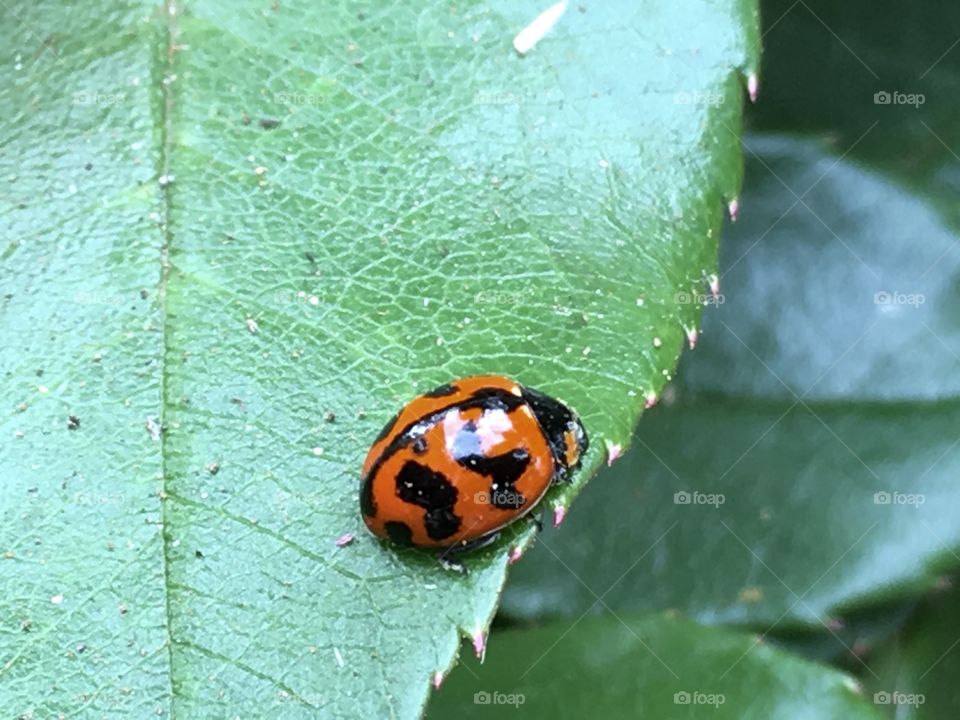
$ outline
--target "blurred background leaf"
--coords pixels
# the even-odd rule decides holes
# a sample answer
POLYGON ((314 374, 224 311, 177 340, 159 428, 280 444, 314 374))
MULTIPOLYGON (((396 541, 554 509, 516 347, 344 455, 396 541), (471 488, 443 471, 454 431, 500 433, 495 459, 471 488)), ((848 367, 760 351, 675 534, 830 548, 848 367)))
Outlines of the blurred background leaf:
POLYGON ((507 631, 497 636, 484 665, 469 660, 432 699, 427 718, 491 718, 524 716, 537 717, 668 718, 672 720, 709 717, 719 720, 794 720, 798 718, 842 718, 850 720, 879 720, 880 716, 850 677, 765 646, 749 635, 709 628, 664 614, 639 619, 611 617, 585 619, 571 627, 567 622, 550 623, 536 629, 507 631))
POLYGON ((913 621, 898 635, 880 648, 870 662, 870 671, 862 673, 875 703, 882 706, 888 717, 900 720, 930 720, 960 716, 960 690, 956 681, 960 674, 960 652, 956 652, 960 644, 960 593, 955 590, 928 598, 917 610, 913 621))

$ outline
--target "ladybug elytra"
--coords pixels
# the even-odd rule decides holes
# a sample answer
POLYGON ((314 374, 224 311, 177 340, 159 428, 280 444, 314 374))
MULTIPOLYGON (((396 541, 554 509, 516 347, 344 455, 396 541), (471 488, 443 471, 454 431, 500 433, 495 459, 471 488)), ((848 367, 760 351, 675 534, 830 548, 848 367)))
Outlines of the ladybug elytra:
POLYGON ((470 376, 441 386, 412 400, 384 426, 368 453, 362 469, 360 504, 364 521, 373 534, 402 545, 431 548, 471 548, 494 539, 502 528, 533 510, 552 484, 566 481, 579 466, 589 441, 578 416, 561 402, 500 375, 470 376))

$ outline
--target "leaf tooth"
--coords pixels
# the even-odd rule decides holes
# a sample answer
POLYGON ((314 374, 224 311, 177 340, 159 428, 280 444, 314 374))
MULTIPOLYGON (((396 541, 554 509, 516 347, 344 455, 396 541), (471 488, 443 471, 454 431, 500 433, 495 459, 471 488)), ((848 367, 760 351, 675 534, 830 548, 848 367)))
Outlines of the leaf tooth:
POLYGON ((487 637, 483 630, 477 629, 472 636, 472 642, 475 654, 482 664, 485 657, 487 637))
POLYGON ((757 74, 754 72, 750 72, 747 77, 747 86, 748 94, 752 103, 757 101, 759 93, 759 80, 757 74))
POLYGON ((719 276, 715 274, 712 274, 707 277, 710 291, 714 299, 718 299, 720 294, 720 280, 719 276))
POLYGON ((645 403, 644 407, 647 409, 654 407, 657 403, 659 399, 657 394, 654 390, 650 390, 645 393, 645 403))
POLYGON ((728 204, 727 208, 731 222, 736 222, 738 217, 739 207, 739 198, 733 198, 728 204))
POLYGON ((559 527, 562 523, 566 516, 567 510, 566 506, 562 505, 556 505, 554 508, 554 527, 559 527))
POLYGON ((619 443, 614 443, 609 440, 605 440, 605 442, 607 453, 607 466, 612 466, 613 462, 622 456, 623 448, 619 443))

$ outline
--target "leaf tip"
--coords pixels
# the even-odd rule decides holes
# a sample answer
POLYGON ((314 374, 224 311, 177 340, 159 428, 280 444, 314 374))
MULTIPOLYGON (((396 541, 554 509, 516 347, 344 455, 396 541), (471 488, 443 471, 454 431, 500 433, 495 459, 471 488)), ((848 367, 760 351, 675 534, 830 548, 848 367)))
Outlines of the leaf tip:
POLYGON ((843 680, 844 686, 850 691, 858 695, 863 695, 863 687, 859 681, 854 678, 849 676, 845 676, 843 680))

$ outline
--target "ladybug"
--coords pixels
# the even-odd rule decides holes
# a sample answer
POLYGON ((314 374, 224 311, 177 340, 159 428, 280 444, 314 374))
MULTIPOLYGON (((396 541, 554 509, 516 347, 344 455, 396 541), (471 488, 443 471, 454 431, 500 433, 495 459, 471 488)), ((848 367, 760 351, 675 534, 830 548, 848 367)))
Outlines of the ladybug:
POLYGON ((402 545, 462 552, 493 542, 502 528, 531 512, 552 485, 570 480, 588 446, 587 434, 577 415, 561 402, 501 375, 467 377, 441 386, 412 400, 391 419, 373 442, 362 468, 360 503, 363 520, 374 535, 402 545))

